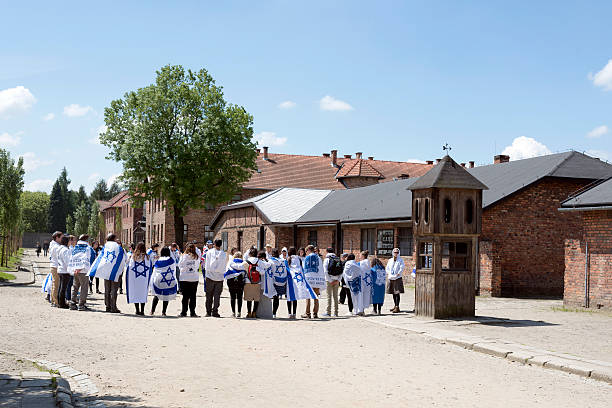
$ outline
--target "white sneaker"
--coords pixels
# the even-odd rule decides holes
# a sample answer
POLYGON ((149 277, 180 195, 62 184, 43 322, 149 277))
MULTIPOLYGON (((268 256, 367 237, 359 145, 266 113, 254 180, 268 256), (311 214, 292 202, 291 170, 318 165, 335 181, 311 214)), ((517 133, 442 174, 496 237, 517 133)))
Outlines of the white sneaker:
POLYGON ((232 313, 232 317, 235 318, 236 316, 236 314, 234 313, 232 313))
POLYGON ((274 313, 272 317, 274 319, 276 319, 276 315, 274 313))
POLYGON ((352 312, 348 312, 344 315, 347 316, 352 316, 355 314, 352 312))
POLYGON ((331 315, 327 313, 324 313, 320 316, 325 317, 331 317, 331 315))
POLYGON ((241 313, 239 313, 235 316, 239 318, 241 317, 241 313))

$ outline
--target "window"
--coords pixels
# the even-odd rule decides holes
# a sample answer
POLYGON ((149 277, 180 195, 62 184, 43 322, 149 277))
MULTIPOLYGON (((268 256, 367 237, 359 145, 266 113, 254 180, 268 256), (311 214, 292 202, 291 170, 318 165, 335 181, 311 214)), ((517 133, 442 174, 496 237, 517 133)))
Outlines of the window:
POLYGON ((379 229, 378 232, 377 247, 376 254, 380 256, 392 256, 392 251, 394 247, 394 229, 379 229))
POLYGON ((419 246, 419 269, 432 269, 433 247, 433 242, 421 242, 419 246))
POLYGON ((411 228, 398 228, 398 246, 400 250, 400 254, 406 256, 412 256, 413 252, 413 236, 411 228))
POLYGON ((424 206, 424 220, 425 224, 428 224, 429 222, 429 199, 425 199, 424 206))
POLYGON ((210 226, 205 226, 204 239, 205 242, 209 240, 214 240, 214 231, 210 229, 210 226))
POLYGON ((188 224, 184 224, 183 231, 183 242, 187 242, 188 240, 188 234, 189 228, 188 224))
POLYGON ((221 236, 222 242, 222 247, 223 251, 228 251, 228 233, 226 232, 222 232, 221 236))
POLYGON ((465 242, 443 242, 442 249, 442 270, 468 270, 468 260, 469 244, 465 242))
POLYGON ((466 223, 468 224, 472 224, 473 222, 473 218, 474 208, 473 201, 469 198, 466 202, 466 207, 465 211, 466 223))
POLYGON ((451 219, 451 214, 452 208, 451 201, 449 198, 445 198, 444 201, 444 222, 446 223, 450 223, 451 219))
POLYGON ((317 230, 309 230, 308 233, 308 244, 310 245, 317 246, 317 230))
POLYGON ((242 252, 242 251, 243 231, 237 231, 237 247, 238 251, 242 252))
POLYGON ((420 210, 419 206, 420 202, 419 199, 415 199, 414 202, 415 209, 414 214, 415 212, 415 217, 414 221, 417 225, 419 223, 420 217, 420 210))
POLYGON ((375 254, 376 244, 376 229, 372 228, 366 229, 361 229, 361 250, 367 250, 371 254, 375 254))

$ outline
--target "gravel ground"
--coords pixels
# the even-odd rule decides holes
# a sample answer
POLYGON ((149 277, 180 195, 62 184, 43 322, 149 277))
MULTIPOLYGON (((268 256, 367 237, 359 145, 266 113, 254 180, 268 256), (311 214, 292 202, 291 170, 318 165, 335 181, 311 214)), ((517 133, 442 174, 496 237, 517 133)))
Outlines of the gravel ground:
MULTIPOLYGON (((36 286, 9 287, 3 286, 0 290, 0 335, 5 349, 31 357, 61 362, 90 375, 101 391, 101 399, 111 406, 170 407, 231 406, 247 403, 251 406, 362 406, 381 407, 423 404, 430 406, 471 406, 514 407, 525 406, 558 407, 563 406, 606 407, 612 399, 612 387, 607 384, 560 372, 522 365, 429 340, 420 335, 367 323, 363 318, 343 318, 313 321, 218 319, 211 318, 141 317, 132 315, 132 307, 125 304, 125 296, 120 296, 119 307, 126 314, 114 315, 100 312, 104 309, 102 294, 92 296, 90 305, 96 311, 80 312, 50 308, 36 286)), ((220 313, 229 316, 229 301, 224 291, 220 313)), ((174 299, 169 306, 169 316, 176 315, 180 302, 174 299)), ((198 295, 198 313, 203 314, 204 298, 198 295)), ((286 312, 285 304, 281 304, 282 317, 286 312)), ((304 304, 299 304, 298 312, 303 311, 304 304)), ((533 330, 529 325, 522 330, 533 330)))

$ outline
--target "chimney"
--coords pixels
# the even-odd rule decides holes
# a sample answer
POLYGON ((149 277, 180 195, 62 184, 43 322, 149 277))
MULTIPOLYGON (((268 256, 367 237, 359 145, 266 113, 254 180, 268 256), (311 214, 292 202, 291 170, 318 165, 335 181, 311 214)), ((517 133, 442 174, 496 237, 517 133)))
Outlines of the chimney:
POLYGON ((331 150, 332 164, 335 167, 337 167, 337 150, 331 150))
POLYGON ((346 159, 351 159, 352 157, 353 156, 349 154, 345 154, 344 157, 346 159))
POLYGON ((473 161, 469 161, 469 168, 474 168, 475 162, 473 161))
POLYGON ((431 160, 429 160, 425 162, 427 163, 425 164, 429 165, 433 165, 433 161, 431 160))
POLYGON ((264 160, 268 160, 268 148, 269 147, 265 146, 263 148, 263 156, 264 160))
POLYGON ((437 159, 436 160, 436 164, 437 164, 442 160, 439 158, 437 159))
POLYGON ((257 147, 256 152, 259 154, 261 150, 258 148, 257 147))
POLYGON ((466 167, 466 163, 461 163, 461 165, 464 169, 466 167))
POLYGON ((494 157, 494 164, 506 163, 509 162, 510 158, 508 155, 497 155, 495 156, 494 157))
POLYGON ((362 157, 362 152, 358 152, 355 154, 357 159, 361 159, 362 157))
POLYGON ((322 156, 326 158, 329 158, 330 156, 330 154, 328 153, 323 153, 322 156))
POLYGON ((370 156, 369 155, 368 160, 374 160, 374 156, 370 156))

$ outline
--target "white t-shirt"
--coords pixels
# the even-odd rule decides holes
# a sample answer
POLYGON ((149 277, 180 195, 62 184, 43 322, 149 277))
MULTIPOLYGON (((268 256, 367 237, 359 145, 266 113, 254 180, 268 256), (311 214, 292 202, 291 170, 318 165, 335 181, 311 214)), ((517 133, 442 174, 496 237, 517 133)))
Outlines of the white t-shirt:
POLYGON ((57 250, 60 246, 56 241, 52 240, 49 245, 49 251, 50 267, 54 268, 58 268, 57 250))
POLYGON ((58 274, 69 274, 68 267, 71 257, 71 250, 67 247, 59 244, 56 250, 58 263, 58 274))
POLYGON ((179 281, 195 282, 199 281, 199 276, 198 271, 200 262, 199 257, 194 258, 191 254, 184 253, 186 254, 181 255, 178 265, 180 272, 179 281))
POLYGON ((226 270, 227 262, 227 254, 223 250, 214 248, 208 250, 206 254, 205 267, 206 274, 206 278, 216 281, 224 281, 224 274, 226 270))

